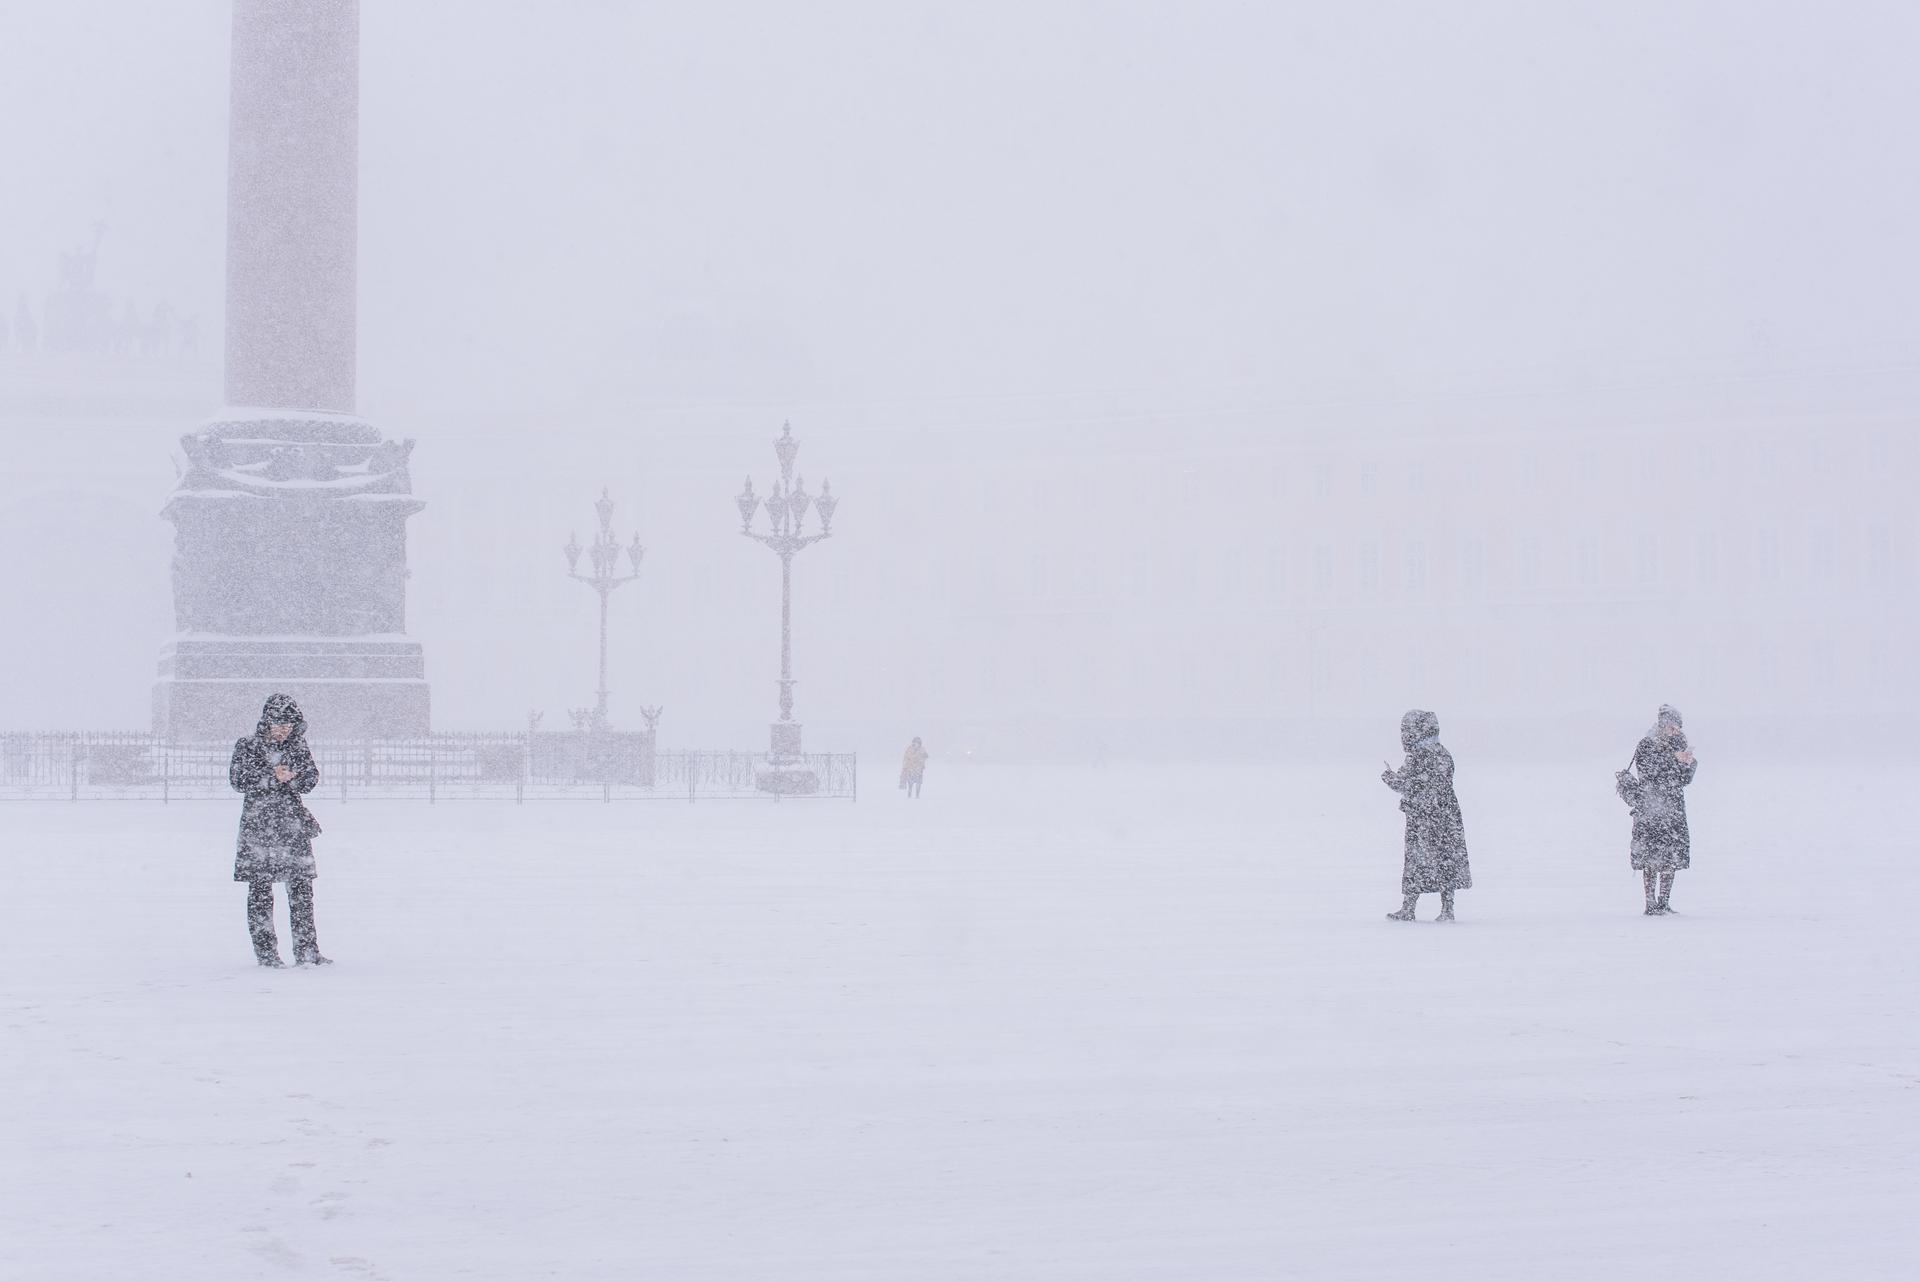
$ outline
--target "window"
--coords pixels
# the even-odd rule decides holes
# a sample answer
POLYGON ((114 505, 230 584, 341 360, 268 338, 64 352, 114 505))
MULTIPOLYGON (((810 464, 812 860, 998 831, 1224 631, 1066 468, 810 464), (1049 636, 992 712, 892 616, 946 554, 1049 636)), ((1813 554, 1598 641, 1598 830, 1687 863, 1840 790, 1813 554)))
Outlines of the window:
POLYGON ((1183 647, 1177 651, 1174 664, 1177 690, 1182 700, 1190 704, 1196 700, 1200 687, 1199 664, 1193 651, 1183 647))
POLYGON ((1316 593, 1324 596, 1332 591, 1334 584, 1334 569, 1333 554, 1331 548, 1323 544, 1315 547, 1313 552, 1314 584, 1316 593))
POLYGON ((1219 560, 1219 587, 1221 600, 1231 606, 1239 606, 1246 594, 1246 551, 1238 545, 1224 551, 1219 560))
POLYGON ((1381 558, 1379 544, 1370 542, 1362 547, 1360 555, 1359 578, 1361 590, 1371 595, 1379 593, 1381 582, 1380 566, 1381 558))
POLYGON ((1094 550, 1082 548, 1071 553, 1072 581, 1067 587, 1071 593, 1085 597, 1095 597, 1101 594, 1101 564, 1094 550))
POLYGON ((1487 549, 1483 540, 1475 538, 1468 540, 1461 549, 1461 588, 1463 595, 1470 599, 1481 599, 1486 593, 1487 561, 1487 549))
POLYGON ((1276 546, 1268 549, 1266 566, 1266 581, 1268 600, 1277 603, 1285 597, 1287 587, 1288 569, 1288 557, 1285 547, 1276 546))
POLYGON ((1836 571, 1835 541, 1831 530, 1819 527, 1811 534, 1809 556, 1810 570, 1816 584, 1825 584, 1831 581, 1836 571))
POLYGON ((1190 549, 1182 549, 1177 552, 1174 567, 1173 595, 1180 601, 1192 601, 1197 593, 1199 572, 1199 559, 1197 551, 1190 549))
POLYGON ((1427 578, 1426 551, 1424 543, 1419 541, 1412 541, 1407 544, 1404 550, 1404 586, 1409 595, 1417 595, 1425 591, 1427 578))
POLYGON ((1576 547, 1576 578, 1580 585, 1590 587, 1600 585, 1600 559, 1598 539, 1592 535, 1585 535, 1579 538, 1576 547))
POLYGON ((1892 551, 1890 530, 1884 522, 1873 522, 1866 529, 1866 565, 1868 578, 1875 583, 1885 583, 1891 576, 1892 551))
POLYGON ((1710 587, 1718 582, 1720 570, 1718 534, 1714 531, 1709 530, 1699 533, 1696 549, 1696 580, 1699 585, 1710 587))
MULTIPOLYGON (((1182 467, 1179 480, 1179 494, 1182 511, 1193 512, 1199 509, 1201 495, 1200 473, 1193 467, 1182 467)), ((1036 507, 1037 511, 1045 508, 1036 507)))
POLYGON ((1541 570, 1541 549, 1538 535, 1528 534, 1521 539, 1519 550, 1520 569, 1522 584, 1525 589, 1534 590, 1540 586, 1541 570))
POLYGON ((1642 493, 1658 492, 1662 475, 1664 455, 1658 454, 1651 450, 1640 450, 1638 454, 1638 487, 1642 493))
POLYGON ((1635 582, 1642 588, 1652 587, 1658 579, 1659 559, 1659 548, 1657 536, 1651 533, 1641 533, 1636 540, 1635 559, 1635 582))
POLYGON ((1838 673, 1835 646, 1832 640, 1826 637, 1816 637, 1811 644, 1811 670, 1815 687, 1822 693, 1832 693, 1838 673))

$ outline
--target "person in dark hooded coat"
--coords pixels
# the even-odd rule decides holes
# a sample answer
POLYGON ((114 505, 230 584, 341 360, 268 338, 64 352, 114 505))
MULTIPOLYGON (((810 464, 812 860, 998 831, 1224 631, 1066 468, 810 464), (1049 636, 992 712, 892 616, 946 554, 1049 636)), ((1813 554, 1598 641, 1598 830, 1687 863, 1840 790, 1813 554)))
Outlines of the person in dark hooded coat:
POLYGON ((1406 713, 1401 724, 1401 739, 1406 755, 1401 769, 1383 771, 1382 781, 1401 795, 1400 808, 1406 813, 1402 881, 1403 905, 1400 911, 1387 914, 1390 920, 1413 921, 1419 894, 1437 892, 1442 896, 1438 921, 1454 921, 1454 891, 1472 887, 1462 813, 1453 787, 1454 761, 1440 741, 1437 717, 1431 712, 1417 709, 1406 713))
POLYGON ((1617 778, 1617 789, 1634 813, 1629 859, 1633 868, 1642 872, 1647 915, 1671 915, 1670 897, 1676 873, 1690 867, 1690 833, 1684 791, 1696 775, 1697 763, 1685 736, 1681 712, 1669 705, 1661 705, 1655 724, 1636 746, 1632 771, 1621 771, 1617 778))
POLYGON ((306 722, 294 698, 278 693, 267 699, 254 735, 236 741, 230 765, 230 785, 244 796, 233 878, 248 883, 247 921, 259 965, 281 967, 273 921, 273 883, 286 882, 296 964, 331 964, 319 951, 314 921, 312 883, 316 870, 311 839, 321 831, 301 798, 319 784, 318 770, 305 738, 306 722))

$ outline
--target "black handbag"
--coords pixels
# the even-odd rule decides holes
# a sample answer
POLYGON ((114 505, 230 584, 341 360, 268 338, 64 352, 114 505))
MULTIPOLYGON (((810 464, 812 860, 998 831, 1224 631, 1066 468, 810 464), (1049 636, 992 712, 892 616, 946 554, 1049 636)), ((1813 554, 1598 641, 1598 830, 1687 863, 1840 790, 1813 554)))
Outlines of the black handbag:
POLYGON ((1634 760, 1630 759, 1628 767, 1615 772, 1616 792, 1631 811, 1637 812, 1644 798, 1645 783, 1633 770, 1634 760))

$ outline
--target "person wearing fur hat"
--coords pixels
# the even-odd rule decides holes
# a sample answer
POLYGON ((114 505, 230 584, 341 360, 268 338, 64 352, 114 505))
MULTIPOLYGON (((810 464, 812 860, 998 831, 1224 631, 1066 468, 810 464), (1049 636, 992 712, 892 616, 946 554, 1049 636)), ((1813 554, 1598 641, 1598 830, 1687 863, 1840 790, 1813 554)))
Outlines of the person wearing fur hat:
POLYGON ((1454 760, 1439 740, 1438 720, 1433 712, 1415 709, 1406 713, 1401 724, 1401 739, 1406 755, 1401 769, 1385 769, 1381 780, 1401 795, 1399 806, 1405 813, 1402 890, 1403 908, 1387 916, 1392 921, 1414 921, 1418 895, 1437 891, 1442 898, 1438 922, 1454 921, 1454 892, 1472 885, 1462 814, 1453 784, 1454 760))
POLYGON ((1682 714, 1670 705, 1661 705, 1655 723, 1635 748, 1632 771, 1621 771, 1617 778, 1617 789, 1633 810, 1633 824, 1630 851, 1631 866, 1642 873, 1647 915, 1660 916, 1674 914, 1669 902, 1676 873, 1690 867, 1690 834, 1684 792, 1695 776, 1697 763, 1684 732, 1682 714))
POLYGON ((330 965, 318 948, 314 919, 312 883, 316 870, 311 839, 321 830, 301 798, 319 783, 318 769, 305 738, 305 719, 293 697, 276 693, 267 699, 254 734, 236 741, 230 764, 230 785, 244 797, 233 877, 248 884, 247 921, 258 964, 271 967, 282 967, 273 924, 273 882, 286 882, 296 964, 330 965))

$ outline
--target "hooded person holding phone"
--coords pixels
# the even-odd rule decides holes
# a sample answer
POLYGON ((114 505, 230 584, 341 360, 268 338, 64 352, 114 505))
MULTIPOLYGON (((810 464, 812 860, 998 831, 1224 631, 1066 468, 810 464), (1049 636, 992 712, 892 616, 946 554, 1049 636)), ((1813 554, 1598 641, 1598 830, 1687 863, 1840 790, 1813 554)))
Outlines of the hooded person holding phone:
POLYGON ((1630 851, 1631 866, 1642 873, 1646 904, 1644 914, 1654 916, 1672 915, 1670 899, 1676 872, 1690 867, 1690 833, 1684 791, 1696 775, 1697 763, 1684 732, 1682 714, 1670 705, 1661 705, 1654 725, 1635 748, 1632 769, 1620 771, 1616 778, 1617 791, 1632 809, 1633 823, 1630 851))
POLYGON ((267 698, 254 734, 236 741, 230 764, 229 784, 244 796, 233 878, 248 884, 247 921, 257 960, 261 966, 281 967, 273 921, 273 883, 286 882, 296 964, 331 964, 318 950, 313 911, 312 883, 316 870, 311 839, 322 830, 301 799, 320 781, 317 766, 305 739, 306 723, 295 699, 282 693, 267 698))
POLYGON ((1433 712, 1415 709, 1406 713, 1401 724, 1401 741, 1406 754, 1402 767, 1383 770, 1382 781, 1402 796, 1399 804, 1405 816, 1401 910, 1387 915, 1389 920, 1413 922, 1419 894, 1436 892, 1442 896, 1438 922, 1454 921, 1454 891, 1472 887, 1462 813, 1453 787, 1454 763, 1449 751, 1440 743, 1437 717, 1433 712))

